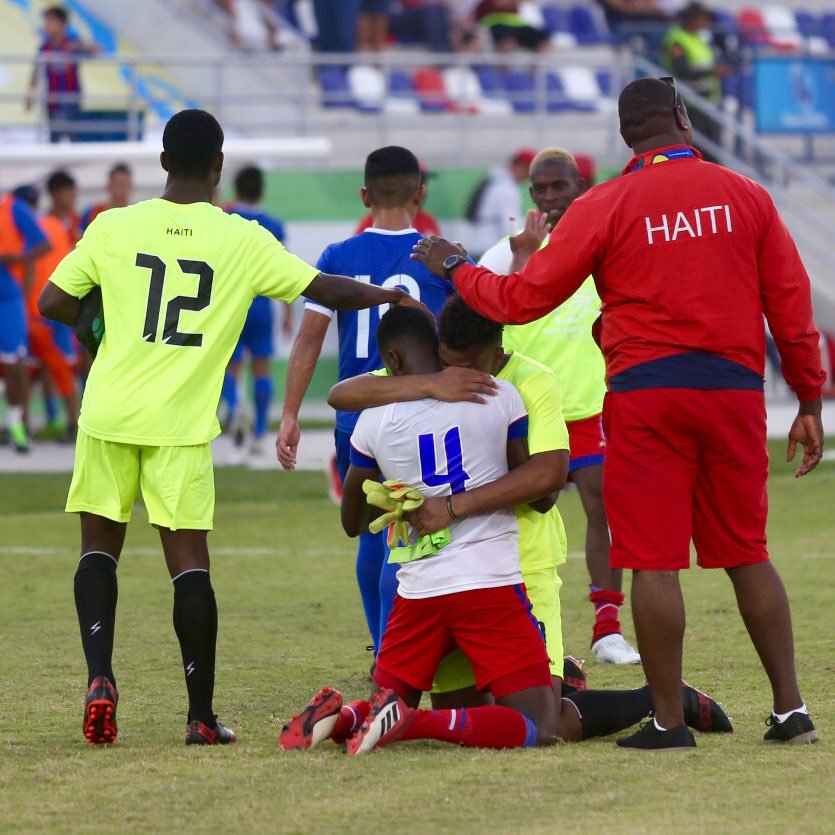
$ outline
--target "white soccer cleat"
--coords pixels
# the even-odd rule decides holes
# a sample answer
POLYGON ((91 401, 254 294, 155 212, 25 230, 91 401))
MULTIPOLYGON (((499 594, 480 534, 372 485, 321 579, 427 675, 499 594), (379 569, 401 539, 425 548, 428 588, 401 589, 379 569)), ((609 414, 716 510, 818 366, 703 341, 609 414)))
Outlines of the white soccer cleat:
POLYGON ((592 650, 598 662, 618 665, 641 664, 641 659, 639 653, 624 638, 621 634, 615 633, 603 637, 592 645, 592 650))

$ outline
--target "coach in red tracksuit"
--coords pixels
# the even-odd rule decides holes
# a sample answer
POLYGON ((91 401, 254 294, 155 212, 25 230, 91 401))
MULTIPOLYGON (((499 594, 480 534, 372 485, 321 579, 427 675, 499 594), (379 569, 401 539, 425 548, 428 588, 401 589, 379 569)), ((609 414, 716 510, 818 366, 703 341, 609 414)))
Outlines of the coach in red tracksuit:
POLYGON ((596 187, 573 203, 552 234, 548 246, 531 257, 524 271, 503 277, 461 261, 458 247, 440 239, 422 240, 413 256, 437 273, 451 275, 461 296, 481 314, 504 323, 532 322, 568 299, 592 273, 602 302, 601 345, 606 358, 609 393, 604 414, 608 441, 604 475, 604 497, 612 535, 611 567, 633 569, 632 604, 639 649, 656 708, 655 721, 619 743, 627 747, 679 749, 696 745, 683 723, 680 692, 685 614, 677 571, 689 566, 691 538, 703 568, 725 568, 734 585, 739 609, 773 687, 774 705, 766 740, 810 743, 818 738, 797 686, 789 605, 780 577, 768 559, 766 536, 768 466, 764 394, 765 315, 781 356, 784 376, 799 400, 799 412, 789 435, 789 459, 799 443, 805 449, 798 475, 806 475, 821 459, 823 440, 820 395, 825 376, 821 368, 818 331, 813 323, 809 280, 793 242, 765 189, 743 176, 703 160, 693 147, 687 111, 672 87, 657 79, 641 79, 626 86, 619 100, 621 134, 636 154, 619 178, 596 187))

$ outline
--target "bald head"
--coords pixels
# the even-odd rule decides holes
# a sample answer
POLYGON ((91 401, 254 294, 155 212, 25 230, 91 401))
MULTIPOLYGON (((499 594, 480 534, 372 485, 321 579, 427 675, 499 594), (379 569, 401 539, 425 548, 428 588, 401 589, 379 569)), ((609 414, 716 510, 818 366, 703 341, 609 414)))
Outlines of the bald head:
POLYGON ((686 111, 683 103, 669 84, 658 79, 644 78, 633 81, 626 86, 619 97, 618 106, 621 134, 627 144, 633 149, 646 143, 651 146, 665 144, 690 144, 692 138, 686 111))

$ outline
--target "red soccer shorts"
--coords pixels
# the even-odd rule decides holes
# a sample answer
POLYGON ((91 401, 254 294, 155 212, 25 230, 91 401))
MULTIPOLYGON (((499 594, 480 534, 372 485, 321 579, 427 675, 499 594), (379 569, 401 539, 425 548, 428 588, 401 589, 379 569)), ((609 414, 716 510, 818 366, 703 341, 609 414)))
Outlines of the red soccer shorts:
POLYGON ((75 377, 73 368, 67 358, 55 343, 53 331, 47 322, 39 317, 29 319, 29 347, 30 355, 40 361, 50 374, 59 392, 63 397, 67 397, 73 392, 75 385, 75 377))
POLYGON ((706 568, 728 568, 767 561, 766 537, 768 464, 765 402, 762 392, 734 390, 652 389, 608 394, 603 414, 608 445, 604 467, 603 496, 612 538, 610 567, 640 570, 675 570, 689 567, 691 538, 695 546, 699 566, 706 568))
POLYGON ((479 589, 421 599, 396 597, 376 660, 374 679, 378 685, 394 689, 403 695, 404 685, 414 691, 429 691, 441 660, 457 645, 471 662, 478 690, 490 690, 497 699, 530 687, 551 686, 549 661, 540 629, 532 614, 524 585, 519 585, 479 589))
POLYGON ((591 417, 566 423, 569 435, 570 452, 569 473, 587 466, 603 464, 606 442, 603 428, 602 415, 596 415, 591 417))

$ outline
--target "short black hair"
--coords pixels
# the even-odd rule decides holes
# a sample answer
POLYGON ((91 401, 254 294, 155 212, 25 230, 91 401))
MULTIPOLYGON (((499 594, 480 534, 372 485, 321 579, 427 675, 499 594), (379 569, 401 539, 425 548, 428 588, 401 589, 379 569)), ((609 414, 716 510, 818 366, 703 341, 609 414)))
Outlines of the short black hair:
POLYGON ((50 194, 54 194, 55 192, 65 188, 76 187, 76 180, 66 170, 59 169, 52 172, 48 177, 46 181, 47 190, 50 194))
POLYGON ((124 174, 132 178, 132 170, 125 162, 119 162, 114 164, 109 171, 108 178, 111 179, 114 175, 119 174, 124 174))
POLYGON ((389 309, 380 320, 376 334, 379 353, 382 357, 388 349, 394 345, 407 343, 433 353, 437 355, 438 345, 438 336, 433 319, 422 310, 414 307, 404 307, 396 306, 389 309))
POLYGON ((256 203, 260 201, 263 195, 264 189, 264 175, 262 169, 255 165, 248 165, 241 169, 235 177, 234 184, 236 196, 250 203, 256 203))
POLYGON ((382 208, 391 208, 406 205, 422 184, 420 164, 414 153, 401 146, 386 146, 370 153, 366 159, 364 181, 371 203, 382 208))
POLYGON ((204 178, 208 175, 217 156, 222 150, 224 136, 222 128, 214 116, 204 110, 196 109, 186 109, 175 114, 165 126, 162 139, 163 148, 167 155, 170 175, 179 178, 204 178))
POLYGON ((42 14, 43 17, 53 17, 65 24, 68 22, 69 14, 65 7, 58 5, 54 5, 45 9, 42 14))
POLYGON ((474 346, 483 347, 501 344, 503 329, 503 325, 486 318, 475 312, 457 293, 448 299, 441 313, 439 325, 440 342, 453 351, 465 351, 474 346))
POLYGON ((653 78, 641 78, 629 83, 620 94, 618 104, 621 131, 626 141, 631 145, 645 137, 655 135, 674 125, 675 117, 675 109, 679 103, 678 96, 672 87, 662 80, 653 78))

